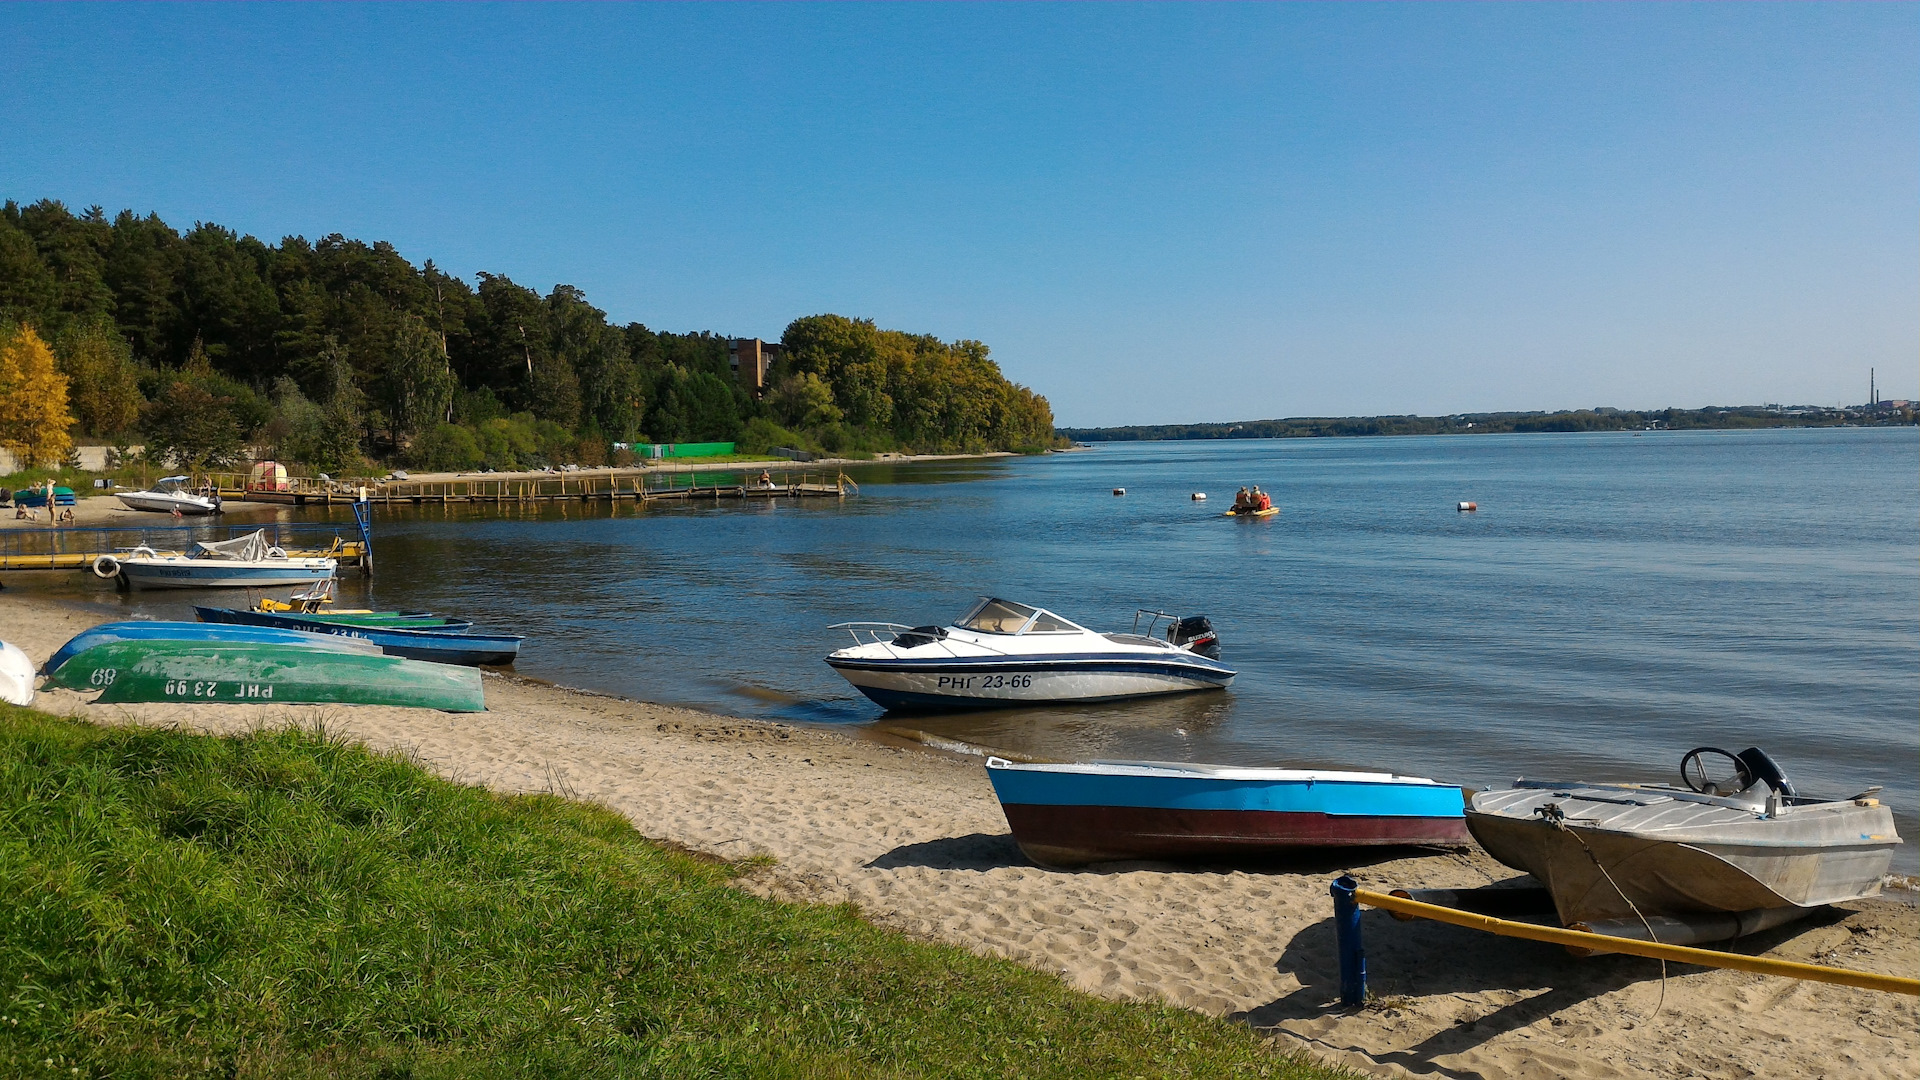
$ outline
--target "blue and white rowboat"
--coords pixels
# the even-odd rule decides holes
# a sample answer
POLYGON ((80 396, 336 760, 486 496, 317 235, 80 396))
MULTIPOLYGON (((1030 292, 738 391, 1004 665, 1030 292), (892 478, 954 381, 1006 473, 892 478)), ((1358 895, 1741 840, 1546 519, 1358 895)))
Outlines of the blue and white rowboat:
POLYGON ((1019 847, 1034 861, 1054 866, 1133 859, 1249 858, 1300 848, 1369 845, 1465 845, 1467 841, 1462 788, 1428 779, 1378 773, 1146 762, 1016 763, 995 757, 987 761, 988 774, 1019 847))
POLYGON ((512 664, 517 656, 523 637, 516 635, 497 635, 326 622, 324 617, 305 616, 298 613, 265 612, 196 606, 195 613, 202 622, 287 628, 372 642, 388 654, 439 663, 471 666, 512 664))

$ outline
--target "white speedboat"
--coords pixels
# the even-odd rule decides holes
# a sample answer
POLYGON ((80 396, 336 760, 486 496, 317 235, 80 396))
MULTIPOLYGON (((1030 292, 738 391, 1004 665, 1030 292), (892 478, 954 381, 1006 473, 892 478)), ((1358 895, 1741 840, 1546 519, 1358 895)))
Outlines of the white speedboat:
POLYGON ((196 543, 191 553, 161 552, 142 546, 121 555, 104 555, 93 561, 93 572, 104 579, 122 575, 130 584, 146 587, 267 587, 315 584, 335 577, 337 560, 318 557, 290 557, 285 551, 268 543, 262 530, 228 541, 196 543))
POLYGON ((215 499, 187 492, 183 486, 191 478, 183 475, 160 478, 149 490, 116 493, 116 497, 129 509, 170 514, 176 511, 183 515, 203 515, 217 513, 220 509, 215 499))
POLYGON ((1895 849, 1900 843, 1890 810, 1875 798, 1877 786, 1843 800, 1802 797, 1773 760, 1756 747, 1739 754, 1702 746, 1682 758, 1683 786, 1522 780, 1475 794, 1464 816, 1475 839, 1498 861, 1532 875, 1550 891, 1562 922, 1617 936, 1640 937, 1680 944, 1752 933, 1826 905, 1877 895, 1895 849), (1705 760, 1714 756, 1732 762, 1731 776, 1717 782, 1706 775, 1705 760))
POLYGON ((1133 633, 1100 633, 1080 626, 1046 610, 997 598, 983 598, 953 626, 911 626, 867 621, 834 625, 853 634, 856 645, 830 654, 825 661, 862 693, 887 709, 972 708, 1082 702, 1225 688, 1237 673, 1219 661, 1218 639, 1205 615, 1182 618, 1144 610, 1136 619, 1133 633), (1153 636, 1162 619, 1166 621, 1165 637, 1153 636))

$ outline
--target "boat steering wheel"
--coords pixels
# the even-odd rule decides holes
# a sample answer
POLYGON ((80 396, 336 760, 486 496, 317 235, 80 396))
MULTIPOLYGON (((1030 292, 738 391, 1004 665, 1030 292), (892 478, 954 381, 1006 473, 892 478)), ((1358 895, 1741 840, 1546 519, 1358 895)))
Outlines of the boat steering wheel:
POLYGON ((1697 793, 1719 796, 1730 795, 1750 787, 1755 781, 1754 773, 1747 763, 1737 755, 1716 747, 1698 747, 1684 755, 1680 764, 1681 778, 1688 788, 1697 793), (1703 760, 1706 755, 1713 755, 1727 759, 1733 764, 1736 778, 1730 782, 1736 786, 1729 788, 1711 779, 1703 760))

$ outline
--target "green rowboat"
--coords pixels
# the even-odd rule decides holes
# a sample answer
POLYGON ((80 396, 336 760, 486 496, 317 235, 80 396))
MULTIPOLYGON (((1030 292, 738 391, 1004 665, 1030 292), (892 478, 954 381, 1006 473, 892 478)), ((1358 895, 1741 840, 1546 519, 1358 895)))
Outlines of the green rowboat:
POLYGON ((102 690, 101 704, 170 701, 263 704, 364 704, 427 708, 456 712, 485 711, 480 673, 474 669, 382 655, 317 651, 297 646, 228 642, 122 641, 95 646, 65 662, 48 683, 81 691, 102 690))

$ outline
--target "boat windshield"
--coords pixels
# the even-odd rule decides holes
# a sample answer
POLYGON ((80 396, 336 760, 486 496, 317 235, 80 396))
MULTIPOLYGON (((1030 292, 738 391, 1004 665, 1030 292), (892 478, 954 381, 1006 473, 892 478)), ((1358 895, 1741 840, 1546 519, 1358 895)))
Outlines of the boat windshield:
POLYGON ((1041 610, 1036 613, 1034 621, 1024 633, 1071 633, 1084 632, 1082 628, 1047 611, 1041 610))
POLYGON ((980 632, 1002 634, 1016 634, 1039 612, 1034 608, 1000 599, 986 598, 955 624, 960 628, 980 632))
POLYGON ((1045 610, 995 598, 984 599, 955 625, 961 628, 980 632, 1002 634, 1065 633, 1085 632, 1082 628, 1045 610))

